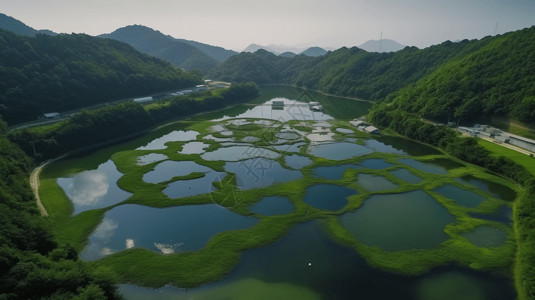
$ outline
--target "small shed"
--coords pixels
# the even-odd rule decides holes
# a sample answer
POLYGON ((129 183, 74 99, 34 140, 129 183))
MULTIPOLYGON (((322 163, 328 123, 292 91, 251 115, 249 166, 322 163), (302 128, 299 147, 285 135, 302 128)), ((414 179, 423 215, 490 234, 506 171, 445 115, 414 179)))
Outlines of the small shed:
POLYGON ((373 126, 368 126, 363 129, 368 133, 375 134, 379 134, 380 132, 381 131, 377 128, 373 126))
POLYGON ((364 121, 358 120, 353 120, 349 122, 350 125, 356 128, 357 128, 363 125, 367 125, 366 124, 364 121))

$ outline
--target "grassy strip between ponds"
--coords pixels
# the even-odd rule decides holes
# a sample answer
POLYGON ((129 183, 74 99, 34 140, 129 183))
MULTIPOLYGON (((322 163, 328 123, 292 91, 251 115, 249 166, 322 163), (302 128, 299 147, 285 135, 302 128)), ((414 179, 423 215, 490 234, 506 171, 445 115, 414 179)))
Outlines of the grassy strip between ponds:
MULTIPOLYGON (((150 153, 164 154, 171 160, 189 160, 208 167, 216 171, 223 171, 224 161, 204 161, 199 154, 185 155, 177 153, 185 142, 169 142, 163 150, 128 150, 115 153, 112 158, 119 171, 124 174, 118 181, 119 187, 134 194, 119 205, 131 203, 154 207, 170 207, 180 205, 218 203, 241 215, 258 217, 260 221, 254 226, 247 229, 222 232, 213 236, 201 250, 165 255, 145 249, 135 248, 122 251, 105 257, 90 264, 108 267, 118 274, 122 281, 152 287, 160 287, 169 283, 181 287, 191 287, 219 279, 227 275, 238 262, 244 250, 265 246, 284 236, 296 223, 317 219, 326 219, 329 235, 335 240, 358 251, 371 265, 397 273, 414 275, 423 273, 434 267, 453 263, 479 270, 490 270, 510 275, 514 257, 515 241, 511 227, 497 223, 468 217, 468 212, 491 213, 501 206, 509 204, 473 187, 462 185, 453 179, 469 174, 512 187, 510 181, 490 175, 480 168, 460 163, 446 175, 432 175, 400 163, 398 159, 406 156, 378 153, 337 162, 310 156, 302 147, 299 154, 310 158, 315 163, 302 169, 303 178, 285 183, 279 183, 263 188, 243 191, 236 201, 224 202, 224 196, 235 191, 236 183, 232 176, 226 176, 221 185, 217 183, 218 193, 171 199, 161 192, 167 183, 178 178, 152 185, 143 181, 143 175, 152 170, 159 162, 143 165, 137 165, 137 157, 150 153), (475 208, 462 207, 440 195, 429 193, 456 218, 455 222, 447 225, 444 229, 449 239, 433 249, 388 252, 362 243, 349 233, 338 221, 338 216, 358 208, 372 194, 400 193, 422 189, 428 191, 444 184, 452 184, 489 198, 483 204, 475 208), (326 211, 310 206, 304 202, 308 187, 322 183, 346 186, 356 191, 356 195, 348 196, 348 204, 338 211, 326 211), (314 177, 311 172, 315 166, 330 166, 346 164, 358 164, 369 158, 383 159, 393 166, 382 170, 363 169, 353 169, 345 171, 341 180, 328 180, 314 177), (498 247, 490 248, 477 247, 460 235, 482 225, 491 226, 504 231, 508 235, 505 243, 498 247), (285 196, 293 203, 295 210, 289 214, 271 217, 253 214, 248 207, 266 196, 285 196), (356 183, 359 174, 382 176, 398 185, 394 190, 371 193, 356 183), (388 171, 403 168, 424 179, 420 184, 409 184, 392 175, 388 171)), ((106 209, 91 210, 70 218, 73 209, 68 199, 52 178, 43 178, 41 195, 48 210, 53 213, 50 218, 59 239, 71 243, 80 252, 89 236, 103 218, 106 209)), ((265 130, 257 126, 232 128, 238 137, 253 136, 261 139, 257 145, 265 143, 265 130)), ((208 152, 220 147, 217 143, 201 139, 212 122, 198 122, 184 129, 200 131, 197 140, 209 144, 208 152)), ((451 157, 443 155, 428 155, 417 159, 424 161, 451 157)), ((360 134, 350 136, 358 138, 357 143, 362 144, 367 135, 360 134)), ((345 122, 332 121, 338 126, 348 128, 345 122)), ((283 156, 275 160, 285 166, 283 156)), ((337 140, 344 136, 338 135, 337 140)))

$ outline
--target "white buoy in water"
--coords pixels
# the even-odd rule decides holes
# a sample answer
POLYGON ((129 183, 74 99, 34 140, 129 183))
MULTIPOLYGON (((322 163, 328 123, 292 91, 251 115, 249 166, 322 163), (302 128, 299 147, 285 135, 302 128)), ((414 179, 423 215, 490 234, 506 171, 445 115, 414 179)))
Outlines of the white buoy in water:
POLYGON ((311 261, 310 263, 309 261, 308 266, 311 267, 312 265, 311 261))

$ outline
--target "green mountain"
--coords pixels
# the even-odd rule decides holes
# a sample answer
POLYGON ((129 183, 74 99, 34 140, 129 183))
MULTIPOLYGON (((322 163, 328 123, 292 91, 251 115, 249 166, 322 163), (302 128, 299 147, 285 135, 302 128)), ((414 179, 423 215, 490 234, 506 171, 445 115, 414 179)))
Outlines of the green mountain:
POLYGON ((59 244, 50 229, 50 221, 40 216, 28 179, 28 175, 34 166, 31 159, 27 156, 14 144, 7 139, 7 125, 0 119, 0 238, 0 299, 121 299, 114 285, 113 274, 104 269, 90 267, 79 259, 76 250, 68 244, 59 244))
POLYGON ((0 14, 0 29, 2 29, 10 31, 20 35, 30 36, 34 36, 38 34, 56 35, 57 34, 49 30, 37 30, 33 28, 28 26, 22 22, 16 19, 1 13, 0 14))
POLYGON ((162 60, 140 53, 130 46, 121 42, 78 34, 49 36, 39 35, 32 37, 19 36, 7 31, 0 30, 0 113, 8 123, 13 124, 35 119, 39 114, 56 111, 63 111, 109 101, 191 86, 200 83, 199 75, 181 70, 162 60))
POLYGON ((479 46, 468 41, 457 43, 448 42, 421 50, 414 47, 409 47, 395 53, 371 53, 355 47, 351 48, 341 48, 318 57, 310 57, 302 55, 292 58, 276 56, 266 51, 260 50, 254 53, 241 53, 228 59, 209 73, 210 78, 231 81, 253 80, 258 83, 279 83, 292 84, 308 88, 320 90, 329 93, 374 100, 383 99, 389 94, 415 82, 431 72, 443 63, 468 53, 479 46))
POLYGON ((222 48, 196 42, 176 39, 147 27, 139 25, 133 25, 118 29, 112 33, 100 35, 100 37, 118 40, 126 43, 134 47, 139 51, 168 61, 174 65, 189 70, 197 70, 206 72, 234 53, 222 48))
POLYGON ((221 62, 225 60, 229 57, 234 55, 238 53, 237 52, 230 50, 228 50, 218 46, 214 46, 207 44, 189 40, 181 39, 177 39, 177 40, 195 47, 202 51, 202 52, 216 60, 216 61, 221 62))
POLYGON ((393 108, 400 109, 419 114, 426 118, 443 121, 452 120, 466 121, 481 115, 501 115, 525 122, 535 122, 535 27, 495 37, 488 37, 481 41, 485 45, 463 57, 443 64, 428 76, 390 96, 389 100, 393 108))
POLYGON ((326 54, 328 52, 324 49, 319 47, 311 47, 307 49, 300 53, 298 54, 303 55, 315 57, 321 56, 326 54))
POLYGON ((417 113, 428 118, 443 121, 450 119, 465 120, 484 114, 489 116, 500 115, 526 122, 535 121, 535 58, 535 27, 530 28, 494 37, 487 37, 480 40, 453 42, 447 41, 441 44, 422 49, 407 47, 400 51, 388 53, 371 53, 358 48, 342 48, 319 57, 296 56, 292 58, 276 56, 264 51, 258 51, 254 53, 242 53, 228 59, 209 73, 210 78, 231 81, 252 80, 260 84, 271 83, 291 84, 330 93, 372 100, 389 100, 395 108, 417 113))

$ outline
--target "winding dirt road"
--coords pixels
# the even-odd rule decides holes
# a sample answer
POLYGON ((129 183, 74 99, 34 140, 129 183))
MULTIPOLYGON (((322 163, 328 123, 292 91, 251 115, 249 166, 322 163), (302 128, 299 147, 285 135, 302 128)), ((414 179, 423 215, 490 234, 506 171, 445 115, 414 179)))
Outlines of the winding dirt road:
POLYGON ((46 161, 46 162, 35 168, 32 172, 30 176, 30 185, 31 187, 37 202, 37 205, 39 209, 42 216, 48 216, 48 213, 42 203, 38 192, 40 183, 39 177, 41 170, 51 161, 46 161))

